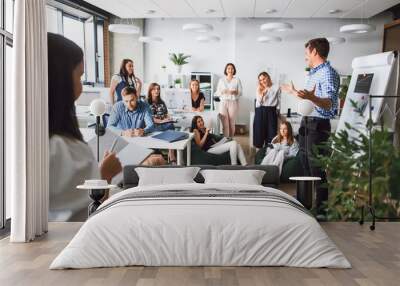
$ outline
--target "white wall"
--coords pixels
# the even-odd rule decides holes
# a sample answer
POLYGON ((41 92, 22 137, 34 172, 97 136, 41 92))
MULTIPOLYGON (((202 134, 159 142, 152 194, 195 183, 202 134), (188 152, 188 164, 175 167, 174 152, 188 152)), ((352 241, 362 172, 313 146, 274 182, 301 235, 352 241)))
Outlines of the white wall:
MULTIPOLYGON (((380 52, 382 47, 383 24, 391 21, 390 13, 371 18, 370 22, 378 27, 376 31, 366 35, 340 35, 339 26, 348 23, 357 22, 361 20, 323 19, 283 19, 294 25, 294 31, 277 34, 283 38, 282 43, 268 44, 257 43, 256 38, 262 34, 259 29, 259 25, 268 21, 264 19, 227 19, 223 21, 219 19, 206 19, 196 20, 196 22, 210 23, 215 27, 212 33, 221 37, 221 41, 217 43, 199 43, 194 40, 196 34, 182 31, 182 24, 190 22, 194 19, 151 19, 145 20, 144 29, 146 35, 163 37, 163 43, 144 44, 145 82, 160 81, 164 78, 161 65, 167 65, 167 73, 175 73, 174 65, 168 60, 168 54, 172 52, 182 52, 192 55, 190 63, 183 68, 183 73, 188 73, 192 71, 207 71, 222 76, 225 64, 230 61, 235 63, 244 88, 243 96, 240 102, 239 122, 248 123, 249 112, 253 109, 253 105, 258 73, 263 70, 271 72, 273 76, 279 73, 284 74, 285 81, 293 80, 298 87, 303 87, 305 78, 304 45, 307 40, 321 36, 346 36, 346 44, 331 46, 330 61, 340 74, 351 74, 351 61, 355 57, 380 52)), ((282 98, 282 110, 286 111, 288 107, 297 110, 297 99, 284 94, 282 98)))
MULTIPOLYGON (((121 61, 126 58, 134 60, 134 65, 135 75, 143 80, 143 63, 143 44, 137 40, 142 34, 137 35, 127 34, 114 33, 110 33, 110 60, 111 76, 119 72, 121 61)), ((133 24, 139 26, 143 32, 143 22, 142 18, 137 20, 129 20, 129 24, 133 24)), ((128 24, 125 21, 124 24, 128 24)))

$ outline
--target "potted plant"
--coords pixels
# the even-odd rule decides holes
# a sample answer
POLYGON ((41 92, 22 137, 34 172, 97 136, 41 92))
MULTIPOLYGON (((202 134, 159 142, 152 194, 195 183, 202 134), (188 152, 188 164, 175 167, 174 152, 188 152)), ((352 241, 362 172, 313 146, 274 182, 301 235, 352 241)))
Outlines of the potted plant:
MULTIPOLYGON (((327 183, 329 190, 329 197, 326 205, 328 217, 328 220, 336 220, 351 221, 358 220, 360 216, 360 208, 367 204, 369 196, 368 192, 369 186, 369 137, 363 130, 372 122, 368 121, 367 126, 360 124, 353 126, 345 122, 346 128, 331 136, 327 144, 318 147, 325 149, 326 153, 317 157, 316 161, 327 171, 327 183), (350 140, 350 132, 357 133, 356 139, 350 140)), ((400 215, 400 203, 398 200, 400 196, 400 178, 398 174, 400 173, 400 150, 393 145, 390 132, 383 128, 377 128, 371 133, 372 145, 372 163, 371 167, 372 177, 372 197, 376 214, 381 217, 396 216, 400 215)), ((357 103, 353 102, 354 112, 359 112, 357 108, 357 103)))
POLYGON ((176 53, 178 54, 172 53, 171 53, 169 58, 177 68, 177 72, 178 74, 181 73, 182 67, 183 65, 188 64, 188 61, 185 61, 192 56, 188 55, 186 55, 182 53, 176 53))
POLYGON ((178 79, 175 79, 174 84, 175 82, 175 88, 181 88, 181 84, 182 82, 180 78, 176 78, 178 79))

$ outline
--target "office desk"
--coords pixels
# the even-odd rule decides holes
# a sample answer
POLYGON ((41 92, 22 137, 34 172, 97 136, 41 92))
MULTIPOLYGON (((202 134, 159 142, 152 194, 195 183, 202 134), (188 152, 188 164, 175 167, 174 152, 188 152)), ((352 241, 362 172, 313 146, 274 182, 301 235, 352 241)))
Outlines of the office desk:
POLYGON ((191 142, 195 134, 188 132, 189 136, 187 139, 182 140, 170 143, 166 141, 150 137, 161 132, 155 132, 146 136, 140 137, 124 137, 124 139, 131 143, 147 148, 154 149, 169 149, 177 151, 177 165, 183 165, 183 152, 186 147, 187 151, 187 166, 191 165, 191 142))

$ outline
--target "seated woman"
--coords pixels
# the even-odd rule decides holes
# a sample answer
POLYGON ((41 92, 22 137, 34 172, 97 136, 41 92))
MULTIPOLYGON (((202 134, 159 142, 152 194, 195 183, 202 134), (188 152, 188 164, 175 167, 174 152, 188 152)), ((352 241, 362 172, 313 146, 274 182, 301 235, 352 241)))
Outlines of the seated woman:
MULTIPOLYGON (((154 126, 154 130, 157 131, 174 130, 175 128, 174 124, 171 121, 172 119, 170 115, 169 117, 167 105, 165 103, 161 98, 160 93, 160 85, 154 82, 149 85, 149 89, 147 93, 147 102, 150 106, 151 112, 153 115, 154 126)), ((176 162, 176 158, 174 150, 168 150, 168 156, 171 163, 176 162)))
POLYGON ((205 101, 205 97, 203 93, 201 91, 200 93, 200 88, 199 81, 195 79, 192 79, 190 83, 190 88, 192 104, 192 111, 196 112, 200 112, 204 111, 205 101))
POLYGON ((291 124, 288 122, 282 122, 280 125, 279 131, 277 136, 273 138, 271 143, 273 148, 267 148, 265 156, 260 165, 275 165, 279 167, 280 175, 281 173, 283 164, 285 159, 296 156, 299 150, 299 146, 294 137, 291 124))
POLYGON ((156 83, 151 83, 149 87, 148 92, 147 100, 152 112, 154 124, 155 124, 155 131, 175 130, 173 125, 171 117, 169 116, 167 107, 165 103, 160 96, 160 85, 156 83))
POLYGON ((237 165, 238 158, 241 165, 247 165, 247 161, 242 148, 235 140, 226 141, 222 143, 218 142, 217 141, 214 135, 210 133, 210 129, 205 127, 203 118, 200 116, 194 116, 192 120, 191 132, 195 133, 194 134, 194 140, 197 145, 203 150, 210 153, 215 154, 222 154, 228 151, 230 152, 231 165, 237 165))

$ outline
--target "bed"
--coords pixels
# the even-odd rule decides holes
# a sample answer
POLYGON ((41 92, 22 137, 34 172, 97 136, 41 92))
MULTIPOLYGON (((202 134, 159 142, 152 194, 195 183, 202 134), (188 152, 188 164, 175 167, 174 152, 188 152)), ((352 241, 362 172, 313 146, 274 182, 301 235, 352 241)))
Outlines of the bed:
POLYGON ((100 206, 96 213, 87 220, 72 240, 51 264, 50 269, 113 267, 138 265, 151 266, 273 266, 351 268, 350 264, 343 254, 331 240, 317 222, 300 203, 290 196, 276 189, 259 185, 231 184, 209 184, 190 183, 184 184, 133 187, 116 194, 100 206))

